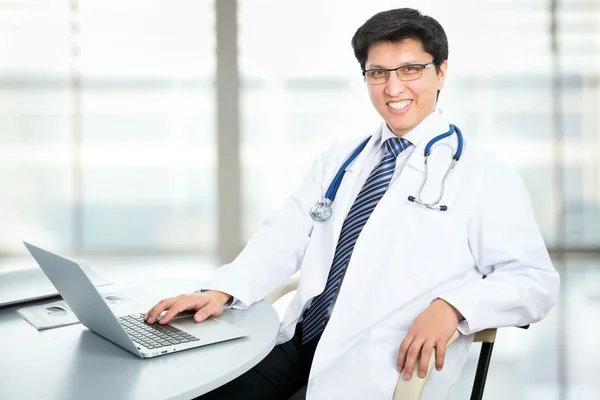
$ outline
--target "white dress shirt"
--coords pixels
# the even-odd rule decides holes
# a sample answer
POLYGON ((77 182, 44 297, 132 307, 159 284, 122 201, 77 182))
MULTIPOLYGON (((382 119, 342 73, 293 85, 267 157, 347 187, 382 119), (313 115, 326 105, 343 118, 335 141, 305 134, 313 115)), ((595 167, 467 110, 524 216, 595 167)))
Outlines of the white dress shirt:
MULTIPOLYGON (((395 172, 390 182, 390 187, 397 180, 410 156, 427 132, 429 132, 443 129, 448 123, 443 119, 441 110, 437 109, 427 117, 418 125, 413 129, 401 137, 411 142, 411 145, 400 153, 396 160, 395 172)), ((385 122, 381 124, 379 131, 376 135, 376 142, 374 146, 366 157, 360 171, 360 175, 352 195, 353 203, 363 186, 371 172, 383 158, 385 154, 386 148, 384 144, 386 140, 396 136, 389 128, 385 122)))

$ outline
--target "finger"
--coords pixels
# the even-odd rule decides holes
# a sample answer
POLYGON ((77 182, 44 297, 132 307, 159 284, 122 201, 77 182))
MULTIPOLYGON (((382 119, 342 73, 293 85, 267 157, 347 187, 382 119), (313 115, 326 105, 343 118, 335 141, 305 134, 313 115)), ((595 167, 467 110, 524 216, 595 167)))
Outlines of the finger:
POLYGON ((203 307, 198 310, 194 316, 194 320, 197 322, 201 322, 205 320, 211 316, 216 316, 220 315, 223 311, 223 307, 219 305, 216 301, 208 301, 203 307))
POLYGON ((419 371, 418 375, 420 379, 421 378, 425 378, 427 372, 430 359, 432 354, 434 350, 434 342, 427 341, 424 345, 421 352, 419 371))
POLYGON ((170 307, 174 303, 179 300, 182 296, 181 295, 161 300, 159 303, 158 303, 145 314, 144 320, 148 321, 152 318, 155 320, 162 312, 170 307))
POLYGON ((400 346, 399 351, 397 362, 397 370, 401 373, 404 369, 406 358, 407 353, 412 343, 414 338, 411 336, 407 335, 403 341, 400 346))
POLYGON ((194 310, 205 305, 208 300, 205 296, 199 296, 194 298, 188 297, 184 298, 173 304, 160 320, 158 324, 165 324, 169 322, 173 317, 182 312, 188 310, 194 310))
POLYGON ((404 377, 406 380, 410 380, 412 376, 414 368, 417 358, 419 355, 422 347, 424 343, 424 339, 415 339, 408 350, 404 370, 404 377))
POLYGON ((148 312, 144 318, 145 321, 149 323, 154 323, 160 314, 165 310, 169 308, 176 302, 179 300, 179 296, 171 298, 163 299, 158 303, 150 310, 148 312))
POLYGON ((442 341, 438 341, 436 345, 436 370, 440 371, 443 367, 445 359, 446 349, 446 345, 447 344, 442 341))

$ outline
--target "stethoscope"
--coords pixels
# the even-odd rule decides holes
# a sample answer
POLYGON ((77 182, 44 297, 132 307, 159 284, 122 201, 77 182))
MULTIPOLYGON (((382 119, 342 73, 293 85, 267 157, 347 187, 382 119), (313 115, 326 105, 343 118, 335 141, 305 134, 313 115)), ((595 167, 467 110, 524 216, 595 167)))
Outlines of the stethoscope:
MULTIPOLYGON (((425 176, 417 196, 408 196, 409 201, 434 210, 445 211, 449 208, 445 205, 438 205, 443 197, 446 179, 460 158, 463 150, 463 137, 459 128, 450 123, 450 129, 446 132, 435 137, 427 143, 424 153, 425 176), (433 202, 427 203, 421 200, 421 195, 423 190, 427 182, 428 176, 428 159, 431 153, 432 146, 441 140, 453 134, 456 133, 458 142, 457 149, 449 166, 442 180, 439 197, 433 202)), ((328 220, 332 215, 332 205, 346 170, 349 164, 356 159, 371 138, 372 137, 368 137, 355 149, 337 172, 324 197, 315 204, 311 209, 310 214, 313 219, 318 222, 322 222, 328 220)))

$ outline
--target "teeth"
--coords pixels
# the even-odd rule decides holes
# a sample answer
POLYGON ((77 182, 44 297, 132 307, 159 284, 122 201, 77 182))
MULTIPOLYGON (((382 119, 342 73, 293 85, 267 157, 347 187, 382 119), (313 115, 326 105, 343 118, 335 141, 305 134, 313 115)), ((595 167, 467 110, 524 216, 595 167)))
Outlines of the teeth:
POLYGON ((389 102, 388 105, 392 108, 396 110, 401 110, 407 107, 412 101, 413 100, 406 100, 408 101, 398 102, 389 102))

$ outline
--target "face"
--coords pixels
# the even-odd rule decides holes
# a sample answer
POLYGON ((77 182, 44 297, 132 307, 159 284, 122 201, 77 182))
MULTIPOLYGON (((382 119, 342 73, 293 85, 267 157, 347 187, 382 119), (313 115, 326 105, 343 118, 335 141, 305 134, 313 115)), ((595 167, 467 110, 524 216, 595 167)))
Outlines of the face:
MULTIPOLYGON (((391 72, 387 83, 378 85, 366 84, 373 105, 395 135, 401 137, 419 124, 435 110, 437 91, 443 88, 446 74, 447 64, 445 60, 439 67, 441 72, 437 73, 434 65, 422 70, 422 77, 416 80, 408 81, 401 81, 395 72, 391 72)), ((426 64, 433 60, 433 56, 423 51, 420 40, 406 39, 397 43, 383 42, 372 45, 369 49, 365 66, 366 70, 379 68, 388 69, 410 64, 426 64)))

